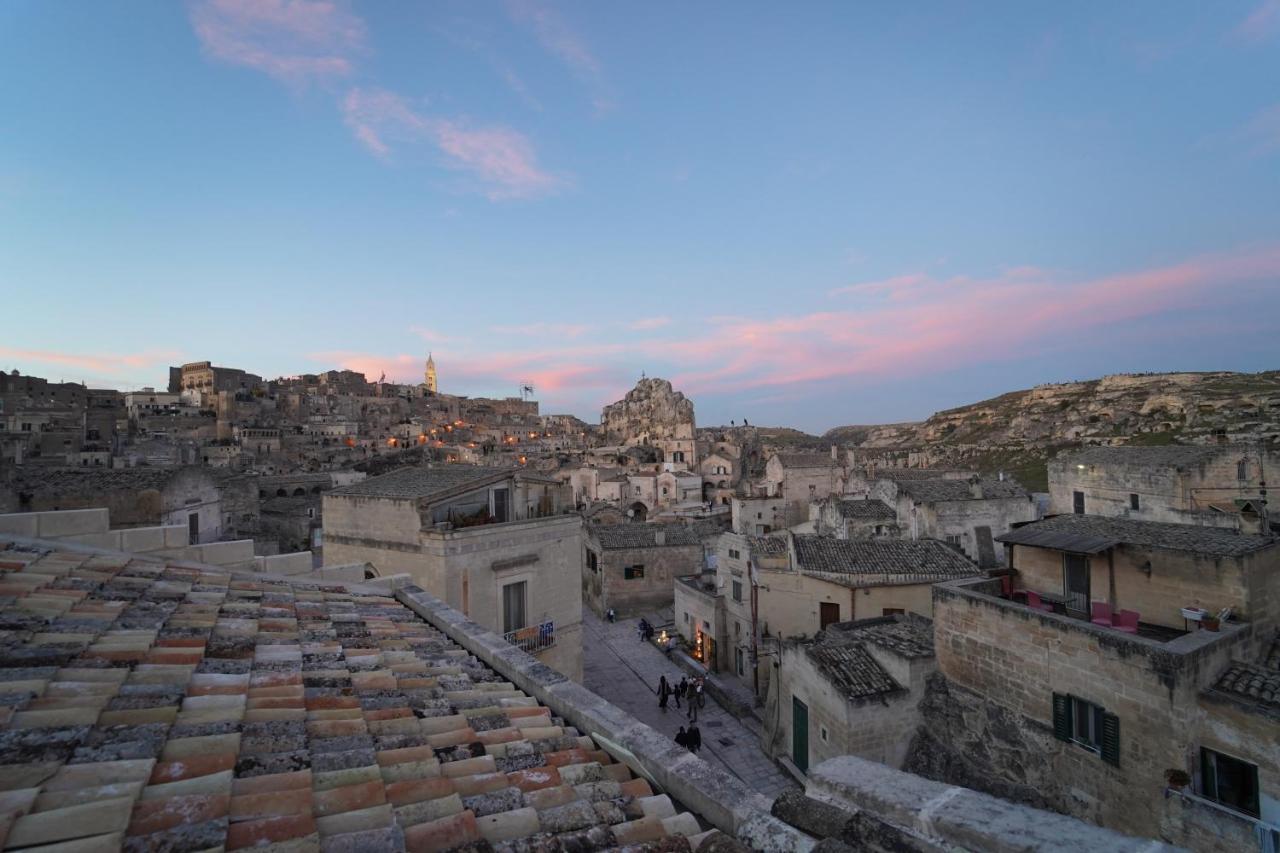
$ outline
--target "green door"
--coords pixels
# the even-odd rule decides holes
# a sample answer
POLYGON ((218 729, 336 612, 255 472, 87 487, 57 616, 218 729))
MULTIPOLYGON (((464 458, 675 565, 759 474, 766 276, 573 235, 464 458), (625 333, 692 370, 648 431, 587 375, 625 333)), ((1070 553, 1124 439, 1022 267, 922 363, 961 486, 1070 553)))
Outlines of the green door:
POLYGON ((809 753, 808 748, 808 709, 806 704, 799 699, 793 696, 793 719, 792 723, 793 761, 799 770, 803 773, 807 773, 809 753))

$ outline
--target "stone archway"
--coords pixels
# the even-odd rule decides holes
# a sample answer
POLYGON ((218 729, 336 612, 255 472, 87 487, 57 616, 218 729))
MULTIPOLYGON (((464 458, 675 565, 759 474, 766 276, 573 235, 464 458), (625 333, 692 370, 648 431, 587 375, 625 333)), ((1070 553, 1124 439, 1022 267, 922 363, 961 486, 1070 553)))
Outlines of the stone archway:
POLYGON ((632 522, 645 522, 647 518, 648 509, 644 503, 637 501, 628 508, 628 516, 632 522))

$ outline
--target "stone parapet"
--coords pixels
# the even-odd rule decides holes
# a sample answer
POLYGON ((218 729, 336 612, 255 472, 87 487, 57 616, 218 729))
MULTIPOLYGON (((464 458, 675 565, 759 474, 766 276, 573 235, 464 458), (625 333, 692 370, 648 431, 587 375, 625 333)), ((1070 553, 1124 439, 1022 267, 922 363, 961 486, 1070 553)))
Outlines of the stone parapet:
POLYGON ((858 845, 858 849, 955 850, 978 850, 992 853, 1025 853, 1029 851, 1058 851, 1062 853, 1171 853, 1182 849, 1149 839, 1124 835, 1070 817, 1005 801, 973 790, 940 783, 851 756, 842 756, 823 762, 810 770, 806 792, 807 796, 856 815, 870 816, 882 828, 895 828, 901 846, 887 847, 878 839, 844 836, 847 832, 859 836, 868 826, 865 821, 842 824, 829 813, 808 815, 818 825, 839 826, 842 842, 858 845))

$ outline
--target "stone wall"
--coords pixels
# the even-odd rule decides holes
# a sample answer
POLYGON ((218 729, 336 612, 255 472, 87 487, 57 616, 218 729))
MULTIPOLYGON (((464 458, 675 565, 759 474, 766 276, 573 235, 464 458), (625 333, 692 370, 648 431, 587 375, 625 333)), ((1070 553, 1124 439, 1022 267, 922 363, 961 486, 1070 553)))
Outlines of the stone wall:
POLYGON ((1189 767, 1204 716, 1197 698, 1233 658, 1246 657, 1256 645, 1252 626, 1235 624, 1217 633, 1195 632, 1164 644, 1018 605, 976 591, 986 582, 954 582, 934 586, 935 641, 939 670, 948 683, 936 687, 923 707, 925 724, 906 768, 957 783, 983 787, 998 795, 1061 811, 1104 825, 1154 835, 1160 832, 1165 769, 1189 767), (1119 767, 1104 762, 1098 754, 1075 743, 1056 740, 1051 733, 1053 693, 1068 694, 1100 706, 1119 718, 1119 767))

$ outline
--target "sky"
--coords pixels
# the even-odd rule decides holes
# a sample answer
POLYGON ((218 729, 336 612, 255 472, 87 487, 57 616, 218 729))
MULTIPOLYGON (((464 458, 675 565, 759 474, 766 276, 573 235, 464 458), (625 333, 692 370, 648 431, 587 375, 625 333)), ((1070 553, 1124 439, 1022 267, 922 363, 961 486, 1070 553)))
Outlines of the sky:
POLYGON ((203 359, 273 377, 344 367, 415 383, 432 351, 444 393, 511 396, 530 383, 545 413, 570 412, 592 421, 642 375, 666 377, 695 401, 700 425, 740 420, 820 431, 840 424, 899 422, 1030 385, 1132 371, 1280 369, 1280 0, 1040 3, 1006 2, 831 3, 347 2, 340 0, 195 0, 169 3, 5 0, 0 14, 0 369, 121 389, 166 385, 168 365, 203 359))

